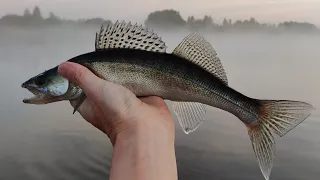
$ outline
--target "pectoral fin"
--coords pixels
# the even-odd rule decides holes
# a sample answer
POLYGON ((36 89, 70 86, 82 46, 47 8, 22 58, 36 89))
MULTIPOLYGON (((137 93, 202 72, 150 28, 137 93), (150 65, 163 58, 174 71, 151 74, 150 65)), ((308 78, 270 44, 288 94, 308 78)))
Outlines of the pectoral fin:
POLYGON ((84 101, 86 98, 86 96, 83 91, 77 101, 77 103, 74 108, 73 114, 75 114, 75 113, 80 106, 84 101))

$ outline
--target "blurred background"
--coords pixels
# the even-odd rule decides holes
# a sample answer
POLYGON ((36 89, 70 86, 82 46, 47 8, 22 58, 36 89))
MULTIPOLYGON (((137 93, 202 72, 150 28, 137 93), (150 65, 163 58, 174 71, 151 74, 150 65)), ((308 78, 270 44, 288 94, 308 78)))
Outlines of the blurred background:
MULTIPOLYGON (((81 118, 79 114, 72 115, 72 108, 67 101, 40 106, 23 104, 22 99, 31 95, 27 90, 21 88, 21 83, 35 75, 75 56, 94 50, 95 33, 105 23, 124 20, 146 25, 155 29, 166 43, 170 53, 191 31, 198 31, 213 45, 227 73, 230 86, 251 97, 265 99, 285 99, 305 101, 314 105, 317 109, 310 117, 282 138, 276 137, 277 150, 275 163, 270 179, 293 180, 318 180, 320 172, 320 121, 320 99, 318 95, 320 91, 319 79, 320 75, 320 1, 312 0, 271 1, 255 0, 216 0, 212 1, 204 0, 193 1, 189 0, 166 1, 162 0, 147 1, 143 0, 132 1, 72 0, 54 0, 50 1, 40 0, 0 0, 0 149, 0 179, 7 180, 23 179, 28 180, 79 180, 94 179, 99 180, 108 179, 112 152, 112 148, 108 138, 81 118)), ((179 179, 184 180, 200 179, 205 180, 264 180, 257 163, 246 128, 236 117, 226 112, 209 107, 204 124, 195 132, 185 135, 176 120, 176 150, 179 179)))

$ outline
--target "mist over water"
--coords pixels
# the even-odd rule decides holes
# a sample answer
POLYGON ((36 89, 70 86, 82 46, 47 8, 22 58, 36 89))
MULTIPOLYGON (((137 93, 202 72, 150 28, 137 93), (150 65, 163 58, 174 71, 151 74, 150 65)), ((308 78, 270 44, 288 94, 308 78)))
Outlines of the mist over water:
MULTIPOLYGON (((73 179, 81 180, 92 179, 108 179, 112 152, 111 144, 106 136, 86 122, 79 114, 72 115, 72 108, 68 102, 60 102, 41 106, 23 104, 21 99, 32 95, 26 90, 21 88, 21 83, 29 78, 77 55, 94 50, 95 31, 100 28, 75 28, 71 27, 57 28, 46 28, 35 30, 26 30, 14 28, 0 28, 0 98, 0 179, 48 180, 73 179)), ((230 34, 223 34, 204 34, 205 38, 212 43, 218 54, 227 73, 230 86, 239 91, 251 97, 265 99, 288 99, 305 101, 314 105, 317 109, 309 118, 282 138, 276 137, 277 148, 275 164, 270 179, 293 180, 319 180, 320 162, 320 130, 320 99, 318 95, 320 91, 320 53, 319 48, 320 36, 312 35, 296 35, 230 34)), ((186 180, 200 179, 209 180, 215 179, 234 180, 264 180, 256 161, 246 128, 235 116, 223 111, 209 107, 205 122, 198 130, 186 136, 176 122, 176 151, 179 174, 179 179, 186 180)), ((162 32, 158 33, 167 44, 170 53, 189 32, 181 32, 162 32)))

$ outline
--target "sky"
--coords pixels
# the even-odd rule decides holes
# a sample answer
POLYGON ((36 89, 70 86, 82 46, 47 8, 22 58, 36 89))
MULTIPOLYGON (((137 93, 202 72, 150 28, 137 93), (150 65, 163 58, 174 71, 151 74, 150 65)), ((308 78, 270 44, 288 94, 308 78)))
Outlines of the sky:
POLYGON ((40 7, 44 16, 47 16, 51 11, 59 16, 70 19, 76 19, 96 17, 100 17, 112 20, 128 20, 140 22, 144 21, 149 13, 156 10, 169 9, 167 8, 178 10, 185 20, 190 15, 200 18, 206 15, 211 15, 215 21, 220 21, 225 17, 233 19, 246 19, 253 17, 260 21, 270 23, 275 23, 286 20, 307 21, 320 26, 320 0, 0 0, 0 16, 2 16, 9 13, 22 14, 25 8, 29 8, 32 10, 35 5, 41 6, 40 7))

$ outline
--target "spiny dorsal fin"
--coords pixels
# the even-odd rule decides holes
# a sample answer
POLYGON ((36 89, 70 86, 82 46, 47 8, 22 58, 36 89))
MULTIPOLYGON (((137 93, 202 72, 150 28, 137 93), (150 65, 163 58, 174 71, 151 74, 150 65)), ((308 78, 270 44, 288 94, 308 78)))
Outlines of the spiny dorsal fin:
POLYGON ((196 33, 192 33, 185 37, 184 39, 174 50, 172 54, 174 54, 178 56, 186 59, 198 65, 214 75, 220 79, 226 84, 228 84, 226 73, 222 65, 220 60, 217 56, 216 52, 208 41, 207 41, 200 35, 196 33))
POLYGON ((139 49, 148 51, 159 52, 166 52, 166 48, 167 48, 165 44, 157 34, 151 30, 151 31, 141 25, 139 26, 136 24, 132 26, 131 22, 127 23, 123 20, 120 24, 117 20, 114 24, 109 23, 106 27, 102 26, 100 32, 96 34, 95 48, 97 52, 105 49, 116 48, 120 48, 139 49))

